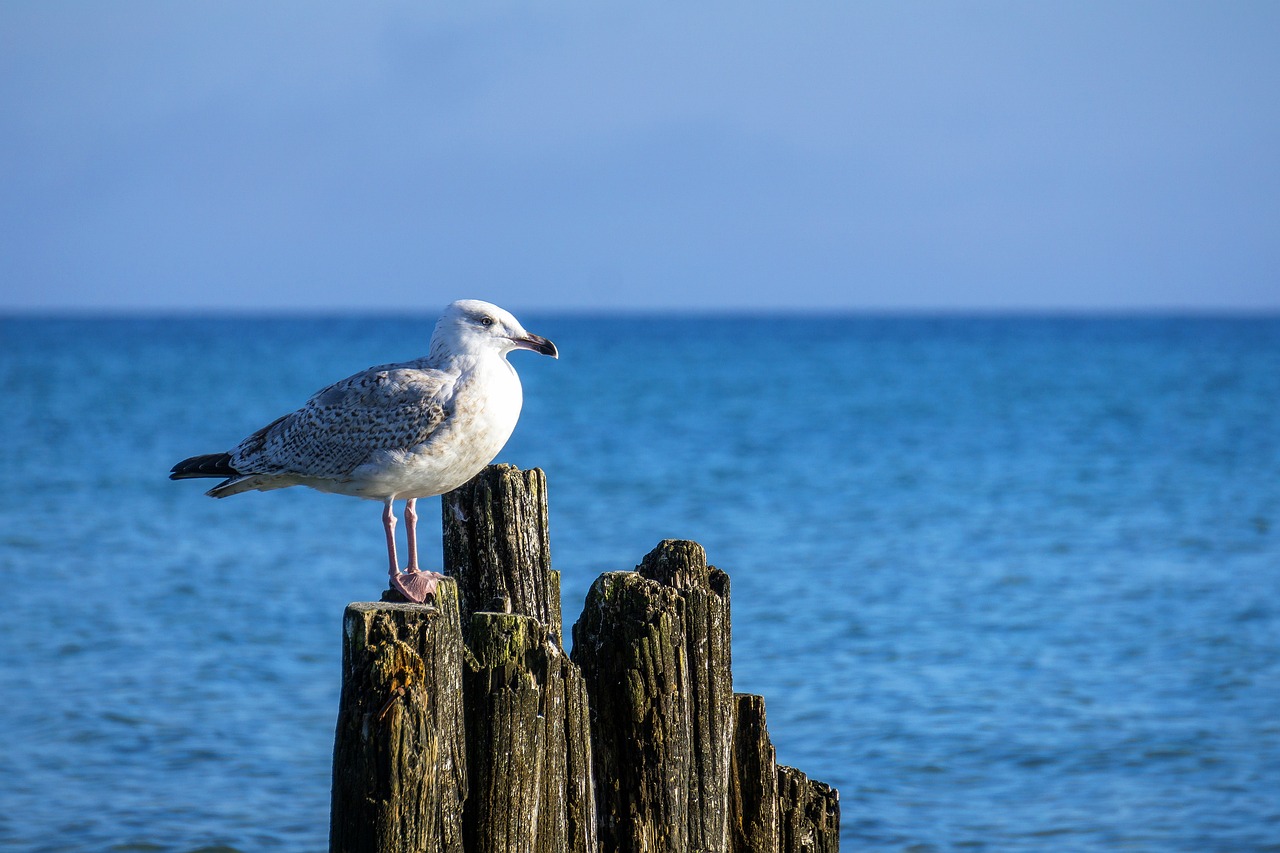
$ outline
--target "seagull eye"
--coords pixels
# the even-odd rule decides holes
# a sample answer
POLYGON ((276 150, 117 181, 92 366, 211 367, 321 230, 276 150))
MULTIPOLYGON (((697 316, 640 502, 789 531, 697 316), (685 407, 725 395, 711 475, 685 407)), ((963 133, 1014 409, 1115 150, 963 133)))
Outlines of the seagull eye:
POLYGON ((484 316, 480 321, 481 325, 488 327, 492 326, 495 322, 492 317, 484 316))

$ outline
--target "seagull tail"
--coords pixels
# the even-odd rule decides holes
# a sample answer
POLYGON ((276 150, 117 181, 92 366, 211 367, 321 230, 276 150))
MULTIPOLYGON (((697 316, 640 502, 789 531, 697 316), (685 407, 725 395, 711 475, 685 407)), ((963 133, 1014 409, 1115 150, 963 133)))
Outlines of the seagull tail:
POLYGON ((207 492, 211 497, 222 497, 236 492, 229 492, 226 488, 243 476, 231 466, 231 456, 227 453, 196 455, 178 463, 171 469, 170 480, 223 477, 228 479, 207 492))
POLYGON ((294 481, 275 476, 255 473, 242 473, 232 467, 230 453, 197 455, 178 463, 171 469, 170 479, 174 480, 223 477, 223 481, 207 491, 206 495, 217 498, 223 498, 251 490, 267 490, 286 487, 292 485, 294 481))
POLYGON ((226 477, 237 477, 241 474, 231 466, 231 457, 229 453, 199 455, 188 458, 178 463, 171 469, 170 479, 175 480, 195 478, 226 477))

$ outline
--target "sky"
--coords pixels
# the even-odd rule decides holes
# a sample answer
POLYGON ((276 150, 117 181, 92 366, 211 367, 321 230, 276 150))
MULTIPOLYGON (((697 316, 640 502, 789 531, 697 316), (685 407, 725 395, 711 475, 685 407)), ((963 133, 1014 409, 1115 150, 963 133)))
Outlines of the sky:
POLYGON ((1280 2, 1135 2, 549 3, 78 2, 0 0, 0 311, 216 311, 433 313, 452 298, 481 297, 514 309, 546 311, 1280 311, 1280 2))

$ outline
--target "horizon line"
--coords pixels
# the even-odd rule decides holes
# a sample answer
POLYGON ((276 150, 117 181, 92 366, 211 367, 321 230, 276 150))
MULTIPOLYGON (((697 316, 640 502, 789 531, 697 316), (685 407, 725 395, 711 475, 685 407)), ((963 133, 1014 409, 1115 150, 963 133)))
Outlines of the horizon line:
MULTIPOLYGON (((1205 318, 1280 318, 1280 305, 1260 307, 1230 306, 1018 306, 817 306, 811 307, 753 306, 720 307, 698 306, 532 307, 514 303, 518 312, 530 316, 648 318, 721 317, 725 318, 808 317, 819 315, 919 318, 1078 318, 1082 319, 1205 318)), ((140 307, 94 306, 90 307, 0 306, 0 319, 264 319, 435 318, 439 309, 426 308, 404 309, 332 306, 318 307, 257 307, 231 306, 184 308, 169 306, 140 307)))

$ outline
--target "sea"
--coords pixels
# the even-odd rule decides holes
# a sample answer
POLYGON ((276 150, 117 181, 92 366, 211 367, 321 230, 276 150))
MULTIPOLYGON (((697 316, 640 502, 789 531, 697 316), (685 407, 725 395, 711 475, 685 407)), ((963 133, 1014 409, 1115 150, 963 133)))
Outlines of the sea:
MULTIPOLYGON (((734 687, 763 695, 778 760, 840 789, 844 851, 1280 851, 1280 316, 890 316, 819 313, 784 316, 527 315, 524 326, 557 342, 560 360, 513 352, 526 391, 523 418, 498 460, 546 471, 553 567, 561 571, 566 625, 574 623, 589 585, 601 572, 631 569, 663 538, 695 539, 731 578, 734 687)), ((209 500, 200 482, 169 482, 169 466, 188 455, 224 450, 331 382, 368 366, 424 355, 432 316, 0 317, 0 850, 212 853, 326 850, 343 607, 378 597, 386 582, 380 504, 297 489, 209 500)), ((426 565, 439 565, 439 499, 420 507, 426 565)))

